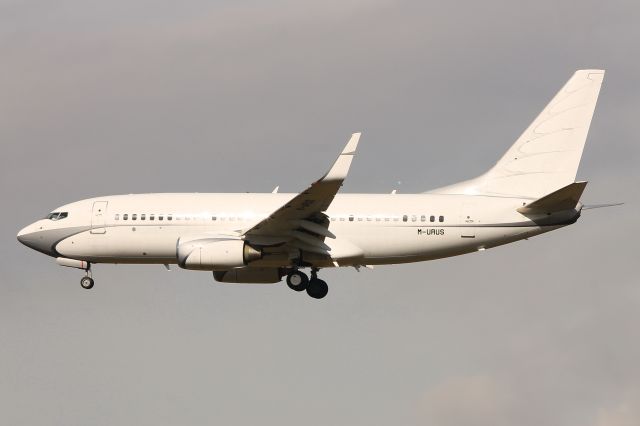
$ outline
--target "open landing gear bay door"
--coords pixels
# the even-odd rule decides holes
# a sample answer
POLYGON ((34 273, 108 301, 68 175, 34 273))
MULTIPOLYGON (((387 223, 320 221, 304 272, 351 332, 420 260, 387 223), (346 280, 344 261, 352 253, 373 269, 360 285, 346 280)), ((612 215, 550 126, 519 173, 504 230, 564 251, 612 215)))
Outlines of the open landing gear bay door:
POLYGON ((106 216, 108 201, 95 201, 92 208, 91 225, 91 234, 102 234, 106 233, 106 216))
POLYGON ((325 238, 336 239, 335 235, 329 231, 329 220, 325 214, 347 175, 360 138, 361 133, 354 133, 329 171, 321 178, 312 184, 304 191, 297 195, 262 221, 244 232, 245 238, 250 241, 259 241, 269 237, 275 241, 285 241, 293 248, 326 256, 335 259, 339 253, 332 253, 332 246, 336 245, 324 243, 325 238))

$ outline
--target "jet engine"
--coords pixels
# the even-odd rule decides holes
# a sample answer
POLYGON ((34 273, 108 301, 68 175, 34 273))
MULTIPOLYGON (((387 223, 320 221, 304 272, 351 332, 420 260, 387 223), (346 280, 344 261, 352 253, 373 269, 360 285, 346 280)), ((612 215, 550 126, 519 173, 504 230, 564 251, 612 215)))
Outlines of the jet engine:
POLYGON ((202 239, 192 240, 182 243, 178 240, 177 251, 178 266, 187 269, 217 271, 246 266, 251 262, 262 258, 262 250, 255 248, 244 241, 239 239, 206 238, 202 239))

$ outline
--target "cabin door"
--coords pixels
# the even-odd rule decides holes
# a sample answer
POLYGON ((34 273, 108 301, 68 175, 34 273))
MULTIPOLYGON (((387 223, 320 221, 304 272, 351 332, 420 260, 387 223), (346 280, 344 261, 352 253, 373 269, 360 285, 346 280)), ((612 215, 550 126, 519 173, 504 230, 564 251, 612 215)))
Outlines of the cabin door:
POLYGON ((92 211, 91 224, 91 234, 102 234, 106 233, 106 216, 108 201, 96 201, 93 205, 92 211))

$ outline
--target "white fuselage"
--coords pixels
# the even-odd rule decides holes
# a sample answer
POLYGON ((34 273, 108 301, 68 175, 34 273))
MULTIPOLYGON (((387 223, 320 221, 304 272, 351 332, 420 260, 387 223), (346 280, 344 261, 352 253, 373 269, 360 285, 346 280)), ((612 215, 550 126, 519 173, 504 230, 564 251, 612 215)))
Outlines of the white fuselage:
POLYGON ((329 286, 316 275, 320 268, 405 263, 448 257, 485 249, 527 238, 573 223, 579 218, 582 207, 580 198, 587 183, 575 178, 604 75, 604 70, 585 69, 577 71, 493 167, 478 177, 420 194, 339 194, 356 153, 361 133, 353 133, 329 170, 298 194, 251 194, 145 194, 94 198, 65 205, 19 232, 18 239, 27 246, 56 258, 57 264, 86 270, 87 275, 80 281, 83 288, 92 288, 91 263, 177 264, 186 269, 213 271, 216 281, 239 283, 276 283, 286 276, 287 286, 296 291, 306 290, 310 297, 319 299, 326 296, 329 286), (302 270, 310 267, 310 278, 302 270))
MULTIPOLYGON (((578 209, 558 216, 530 217, 517 212, 518 207, 532 200, 528 199, 482 196, 430 194, 337 194, 326 214, 330 219, 329 230, 337 238, 324 240, 332 249, 330 259, 302 251, 302 257, 316 267, 405 263, 453 256, 493 247, 537 235, 574 222, 580 214, 578 209)), ((177 263, 177 242, 204 236, 238 235, 264 219, 273 211, 297 194, 218 193, 214 194, 184 194, 151 194, 108 196, 79 201, 60 207, 54 211, 67 213, 66 217, 56 220, 42 219, 20 231, 19 237, 25 244, 48 255, 97 263, 177 263)), ((263 259, 253 262, 251 266, 290 267, 292 256, 280 252, 276 247, 268 249, 263 259)))

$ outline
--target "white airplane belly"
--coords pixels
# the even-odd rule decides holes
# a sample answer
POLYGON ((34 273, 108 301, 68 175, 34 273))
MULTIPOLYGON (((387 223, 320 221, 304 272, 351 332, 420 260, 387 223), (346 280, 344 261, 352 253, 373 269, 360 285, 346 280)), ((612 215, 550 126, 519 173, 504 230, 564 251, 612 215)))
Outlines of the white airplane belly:
POLYGON ((450 226, 448 227, 376 227, 376 229, 361 229, 356 232, 352 232, 344 236, 363 250, 365 260, 377 260, 371 263, 401 263, 405 261, 428 260, 459 255, 516 241, 550 231, 560 226, 546 227, 533 226, 529 227, 505 226, 460 227, 450 226))
POLYGON ((383 258, 388 257, 392 258, 421 255, 433 252, 455 249, 468 243, 461 240, 457 228, 443 227, 376 226, 377 227, 363 227, 350 231, 345 237, 363 250, 365 258, 383 258))

